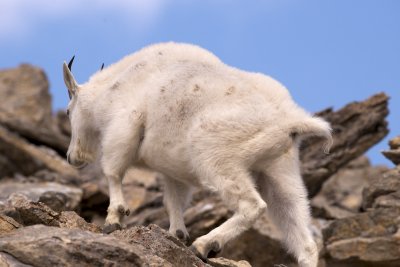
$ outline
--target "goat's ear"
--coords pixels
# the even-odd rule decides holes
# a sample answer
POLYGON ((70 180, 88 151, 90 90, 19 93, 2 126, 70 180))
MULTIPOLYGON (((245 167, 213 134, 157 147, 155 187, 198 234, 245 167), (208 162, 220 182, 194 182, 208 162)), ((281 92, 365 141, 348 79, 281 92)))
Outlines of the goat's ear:
POLYGON ((63 67, 63 76, 65 84, 68 89, 69 98, 71 99, 76 93, 78 86, 78 85, 73 75, 68 67, 67 63, 64 60, 63 67))

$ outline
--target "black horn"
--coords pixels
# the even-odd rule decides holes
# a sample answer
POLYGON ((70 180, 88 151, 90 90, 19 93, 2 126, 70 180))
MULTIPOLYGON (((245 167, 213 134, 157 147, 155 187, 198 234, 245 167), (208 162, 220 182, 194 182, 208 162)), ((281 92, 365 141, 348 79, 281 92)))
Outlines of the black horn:
POLYGON ((104 62, 101 67, 101 70, 103 70, 104 66, 104 62))
POLYGON ((68 64, 68 68, 71 72, 71 68, 75 57, 75 54, 71 59, 68 64))

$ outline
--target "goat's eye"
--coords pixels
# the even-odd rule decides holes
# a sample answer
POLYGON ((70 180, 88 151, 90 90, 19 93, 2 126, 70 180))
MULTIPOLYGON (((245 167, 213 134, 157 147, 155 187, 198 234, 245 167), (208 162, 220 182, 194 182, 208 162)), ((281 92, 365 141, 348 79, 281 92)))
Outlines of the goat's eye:
POLYGON ((66 112, 67 116, 69 116, 69 112, 70 114, 69 110, 68 108, 66 112))

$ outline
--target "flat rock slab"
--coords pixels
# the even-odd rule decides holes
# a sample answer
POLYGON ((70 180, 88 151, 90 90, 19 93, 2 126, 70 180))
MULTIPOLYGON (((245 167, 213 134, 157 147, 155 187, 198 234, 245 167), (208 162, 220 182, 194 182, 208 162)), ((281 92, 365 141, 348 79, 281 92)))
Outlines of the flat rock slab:
POLYGON ((83 193, 81 189, 76 187, 64 185, 57 183, 51 182, 33 183, 29 183, 8 181, 6 182, 0 183, 0 202, 6 203, 13 194, 24 195, 28 199, 32 201, 40 201, 46 204, 54 210, 58 211, 69 210, 76 210, 78 207, 82 198, 83 193))
POLYGON ((400 266, 400 207, 392 207, 390 208, 382 208, 370 210, 367 212, 359 214, 355 216, 336 220, 329 225, 323 232, 328 257, 334 261, 346 263, 363 263, 367 262, 377 264, 372 266, 400 266))
POLYGON ((218 267, 249 267, 249 263, 220 259, 210 261, 211 265, 203 262, 178 240, 157 226, 153 225, 146 227, 135 227, 130 229, 114 232, 111 236, 77 229, 69 229, 39 225, 21 228, 6 234, 0 237, 0 263, 10 264, 4 266, 32 266, 36 267, 79 266, 127 266, 182 267, 190 266, 199 267, 213 266, 218 267))

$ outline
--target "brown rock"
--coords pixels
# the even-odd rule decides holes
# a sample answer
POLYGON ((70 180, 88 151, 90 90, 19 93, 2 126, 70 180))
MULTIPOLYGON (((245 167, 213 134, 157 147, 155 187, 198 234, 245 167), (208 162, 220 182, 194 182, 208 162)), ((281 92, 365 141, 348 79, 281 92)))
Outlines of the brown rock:
POLYGON ((391 149, 396 149, 400 148, 400 136, 396 136, 398 137, 395 137, 389 141, 389 145, 391 149))
POLYGON ((140 244, 146 248, 147 254, 152 255, 156 255, 173 265, 170 266, 207 266, 190 250, 182 243, 177 239, 166 232, 156 225, 151 225, 147 227, 139 226, 124 230, 114 232, 112 235, 119 239, 129 242, 131 244, 140 244))
POLYGON ((212 258, 208 259, 208 262, 211 266, 216 267, 251 267, 251 266, 248 262, 243 260, 239 261, 236 261, 220 257, 218 258, 212 258))
MULTIPOLYGON (((209 266, 194 255, 192 251, 175 238, 155 225, 147 227, 137 227, 115 232, 111 235, 104 235, 76 229, 64 229, 40 225, 35 225, 22 228, 6 234, 0 237, 0 261, 6 262, 23 263, 33 267, 74 266, 129 266, 182 267, 191 266, 204 267, 209 266)), ((237 262, 221 259, 211 260, 215 267, 250 267, 244 262, 237 262)))
POLYGON ((323 183, 332 175, 342 167, 352 160, 362 155, 371 147, 385 137, 388 132, 387 125, 385 118, 388 113, 388 97, 383 93, 379 93, 362 102, 354 102, 347 105, 341 109, 335 112, 331 108, 317 114, 323 117, 331 123, 333 130, 334 143, 329 155, 325 156, 322 153, 323 140, 311 138, 303 143, 303 149, 300 154, 302 163, 302 168, 303 178, 308 189, 309 195, 311 197, 315 196, 319 191, 323 183))
MULTIPOLYGON (((373 207, 375 202, 379 197, 383 196, 400 191, 400 167, 397 167, 377 176, 372 179, 370 185, 363 190, 363 201, 362 206, 364 210, 373 207)), ((379 199, 382 201, 382 198, 379 199)))
POLYGON ((390 150, 384 151, 382 151, 383 155, 390 160, 396 165, 399 165, 400 163, 400 136, 397 136, 389 141, 390 150))
POLYGON ((2 104, 0 108, 0 113, 5 113, 9 115, 14 119, 22 123, 29 123, 38 127, 48 126, 50 124, 52 115, 51 104, 51 97, 48 90, 49 85, 45 73, 40 69, 27 64, 23 64, 16 68, 12 69, 8 69, 0 71, 0 99, 2 99, 2 104))
POLYGON ((2 104, 0 108, 0 124, 28 139, 51 147, 63 154, 67 151, 69 140, 68 135, 63 135, 54 122, 52 117, 51 102, 51 98, 48 89, 48 82, 45 74, 41 69, 25 64, 17 68, 0 71, 0 99, 2 99, 2 104))
POLYGON ((50 149, 33 145, 21 137, 1 126, 0 127, 0 177, 10 176, 14 173, 21 173, 25 175, 30 175, 41 169, 48 169, 59 173, 66 176, 76 176, 78 175, 77 171, 67 164, 65 160, 60 157, 57 153, 50 149))
POLYGON ((95 232, 101 232, 100 228, 94 224, 88 223, 74 212, 70 211, 57 212, 53 210, 44 204, 40 202, 33 202, 28 200, 22 196, 15 196, 12 201, 12 205, 16 210, 19 214, 22 221, 24 225, 29 225, 42 224, 50 226, 55 226, 63 228, 75 229, 79 229, 84 230, 95 232))
POLYGON ((345 263, 348 262, 357 263, 368 262, 378 264, 375 266, 398 266, 395 264, 400 264, 400 240, 398 230, 400 226, 400 210, 397 206, 390 208, 383 208, 371 210, 367 212, 359 214, 355 216, 336 220, 332 223, 323 231, 327 254, 332 261, 345 263))
MULTIPOLYGON (((77 229, 65 229, 41 225, 35 225, 16 230, 0 237, 0 251, 12 256, 16 260, 22 263, 37 267, 69 266, 73 267, 78 266, 146 266, 144 250, 139 246, 133 246, 125 242, 114 237, 77 229)), ((151 258, 149 254, 149 258, 154 265, 147 264, 149 266, 162 266, 163 260, 156 257, 151 258)))
POLYGON ((358 212, 359 212, 362 202, 362 192, 364 188, 368 186, 373 178, 379 176, 388 169, 383 166, 371 166, 368 159, 364 156, 362 156, 352 161, 347 165, 326 181, 321 190, 311 201, 314 216, 328 219, 341 218, 351 216, 358 212))
POLYGON ((20 224, 12 218, 4 215, 0 214, 0 236, 3 234, 19 228, 23 226, 20 224))
POLYGON ((61 110, 60 110, 56 113, 55 122, 56 120, 56 124, 61 133, 67 136, 71 136, 71 126, 70 121, 65 111, 61 110))

